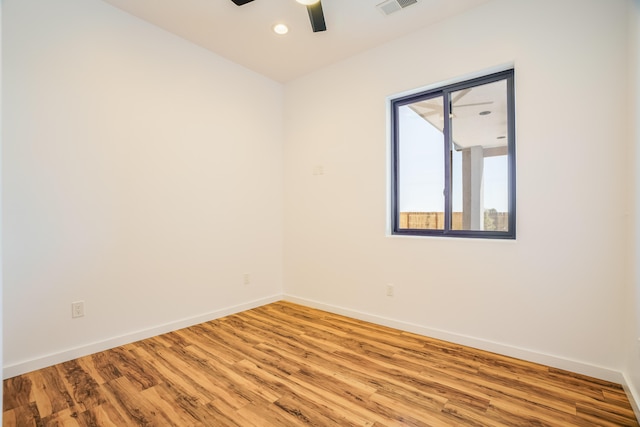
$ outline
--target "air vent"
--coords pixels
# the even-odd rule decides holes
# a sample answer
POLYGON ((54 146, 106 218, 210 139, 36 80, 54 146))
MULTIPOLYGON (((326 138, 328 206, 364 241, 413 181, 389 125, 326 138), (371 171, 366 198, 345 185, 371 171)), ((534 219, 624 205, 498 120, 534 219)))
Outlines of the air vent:
POLYGON ((381 3, 376 6, 384 15, 389 15, 402 9, 414 4, 418 2, 418 0, 388 0, 381 3))

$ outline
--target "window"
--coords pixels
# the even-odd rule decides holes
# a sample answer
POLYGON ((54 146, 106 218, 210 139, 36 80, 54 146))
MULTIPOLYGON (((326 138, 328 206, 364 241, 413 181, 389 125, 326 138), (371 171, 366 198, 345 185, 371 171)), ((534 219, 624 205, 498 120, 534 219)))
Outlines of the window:
POLYGON ((391 177, 392 233, 399 235, 423 235, 515 239, 515 135, 514 70, 501 72, 391 100, 391 150, 392 156, 391 177))

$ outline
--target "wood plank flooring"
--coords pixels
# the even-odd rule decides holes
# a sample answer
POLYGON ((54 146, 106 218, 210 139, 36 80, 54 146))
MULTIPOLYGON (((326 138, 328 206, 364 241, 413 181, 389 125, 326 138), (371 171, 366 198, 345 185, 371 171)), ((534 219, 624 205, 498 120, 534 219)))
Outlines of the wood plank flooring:
POLYGON ((255 309, 4 380, 3 426, 285 426, 638 426, 631 407, 620 385, 363 322, 286 302, 278 302, 255 309))

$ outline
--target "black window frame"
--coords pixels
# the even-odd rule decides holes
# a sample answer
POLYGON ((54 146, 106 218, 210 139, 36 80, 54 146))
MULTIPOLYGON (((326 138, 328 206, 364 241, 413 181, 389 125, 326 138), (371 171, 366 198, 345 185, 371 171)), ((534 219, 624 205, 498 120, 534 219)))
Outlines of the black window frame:
POLYGON ((391 231, 393 235, 454 237, 516 240, 516 159, 515 126, 515 75, 514 68, 498 72, 396 98, 390 99, 391 155, 391 231), (505 80, 507 89, 507 139, 508 191, 508 231, 468 230, 451 230, 452 204, 451 184, 452 180, 452 162, 450 154, 452 141, 450 112, 451 108, 451 93, 469 88, 499 81, 505 80), (414 229, 400 228, 400 216, 398 199, 399 183, 399 107, 438 96, 443 96, 445 121, 444 130, 444 144, 445 186, 444 229, 414 229))

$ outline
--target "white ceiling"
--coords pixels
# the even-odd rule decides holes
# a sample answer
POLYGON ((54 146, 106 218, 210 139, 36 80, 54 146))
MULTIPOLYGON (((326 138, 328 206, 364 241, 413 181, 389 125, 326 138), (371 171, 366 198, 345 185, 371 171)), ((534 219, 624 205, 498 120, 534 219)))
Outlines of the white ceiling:
POLYGON ((376 7, 384 0, 321 0, 327 25, 327 32, 312 33, 306 7, 293 0, 257 0, 242 6, 237 6, 230 0, 103 0, 108 3, 279 82, 286 82, 325 66, 429 25, 491 0, 420 0, 415 4, 389 15, 384 14, 376 7), (272 32, 272 25, 281 22, 285 23, 291 28, 287 35, 279 36, 272 32))

